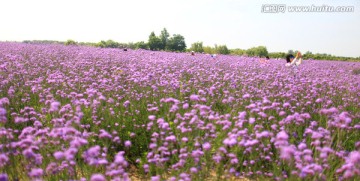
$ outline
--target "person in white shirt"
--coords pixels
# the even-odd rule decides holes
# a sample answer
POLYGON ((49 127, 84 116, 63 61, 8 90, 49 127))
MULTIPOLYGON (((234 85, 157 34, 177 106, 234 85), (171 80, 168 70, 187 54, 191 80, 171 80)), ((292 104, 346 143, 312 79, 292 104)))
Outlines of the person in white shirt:
POLYGON ((292 54, 288 54, 286 57, 286 58, 287 64, 286 62, 285 66, 292 66, 296 67, 300 65, 302 62, 302 56, 300 52, 297 52, 297 54, 295 58, 292 54))
POLYGON ((290 67, 292 67, 292 72, 293 72, 292 74, 294 75, 294 79, 298 77, 299 79, 299 76, 296 76, 299 74, 298 67, 302 62, 302 56, 300 52, 298 52, 295 58, 292 54, 288 54, 286 57, 287 64, 286 62, 285 66, 290 67))

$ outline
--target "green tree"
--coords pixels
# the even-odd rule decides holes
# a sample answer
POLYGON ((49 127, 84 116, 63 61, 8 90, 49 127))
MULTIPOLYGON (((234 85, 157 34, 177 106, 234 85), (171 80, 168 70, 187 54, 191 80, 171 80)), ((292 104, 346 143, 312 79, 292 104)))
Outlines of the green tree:
POLYGON ((258 46, 257 49, 258 56, 263 57, 268 56, 268 52, 266 47, 264 46, 258 46))
POLYGON ((102 40, 95 45, 96 47, 107 48, 120 48, 123 46, 119 45, 121 44, 112 40, 108 40, 106 41, 102 40))
POLYGON ((96 44, 96 47, 106 48, 106 41, 102 40, 96 44))
POLYGON ((182 52, 186 50, 186 46, 185 39, 182 35, 178 34, 174 34, 171 38, 168 39, 170 40, 168 40, 166 49, 172 51, 178 51, 182 52))
POLYGON ((269 57, 276 58, 285 58, 286 54, 285 52, 272 52, 268 54, 269 57))
POLYGON ((136 49, 136 47, 135 43, 132 42, 128 42, 130 43, 124 44, 126 48, 132 49, 136 49))
POLYGON ((118 48, 119 47, 119 43, 112 40, 107 40, 105 44, 106 46, 104 47, 109 48, 118 48))
POLYGON ((73 40, 69 39, 70 40, 67 40, 64 44, 68 46, 69 45, 77 45, 77 42, 73 40))
POLYGON ((230 52, 226 45, 218 45, 220 46, 215 45, 215 49, 216 53, 220 54, 224 54, 225 55, 230 53, 230 52))
POLYGON ((135 48, 138 49, 148 49, 148 45, 143 41, 139 41, 141 42, 136 42, 135 44, 135 48))
POLYGON ((196 42, 192 44, 190 50, 196 52, 204 52, 203 46, 203 42, 196 42))
POLYGON ((255 56, 256 53, 255 48, 251 48, 246 50, 246 54, 249 56, 255 56))
POLYGON ((304 59, 309 59, 313 57, 313 56, 312 52, 308 51, 304 53, 303 56, 304 59))
POLYGON ((243 55, 247 52, 245 50, 237 48, 238 49, 232 49, 230 50, 230 54, 237 55, 243 55))
POLYGON ((152 50, 160 50, 162 47, 162 42, 160 38, 156 36, 154 32, 151 32, 150 37, 149 35, 148 45, 151 51, 152 50))
POLYGON ((169 35, 170 36, 167 30, 165 29, 167 28, 163 28, 163 30, 161 32, 160 37, 162 44, 160 48, 161 50, 165 50, 167 43, 169 39, 169 35))
POLYGON ((215 49, 209 46, 204 46, 203 48, 205 53, 211 54, 215 53, 215 49))
POLYGON ((268 56, 268 52, 266 47, 264 46, 257 46, 259 47, 254 47, 247 50, 246 49, 246 54, 250 56, 268 56))
POLYGON ((89 42, 79 42, 78 45, 87 46, 97 46, 97 43, 89 42))

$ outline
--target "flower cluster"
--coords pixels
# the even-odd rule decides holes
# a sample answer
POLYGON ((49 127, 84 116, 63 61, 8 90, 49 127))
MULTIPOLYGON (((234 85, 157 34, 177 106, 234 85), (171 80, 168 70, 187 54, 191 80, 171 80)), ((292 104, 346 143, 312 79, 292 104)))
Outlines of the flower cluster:
POLYGON ((222 55, 212 58, 204 54, 193 56, 184 53, 156 52, 144 50, 129 50, 125 52, 117 49, 104 49, 91 47, 52 45, 33 45, 17 43, 0 43, 0 180, 89 180, 94 181, 117 180, 205 180, 213 177, 219 180, 246 178, 258 180, 299 180, 360 180, 360 76, 351 73, 352 68, 360 68, 360 63, 307 60, 295 71, 284 66, 284 60, 272 60, 267 64, 261 64, 253 57, 228 56, 222 55))

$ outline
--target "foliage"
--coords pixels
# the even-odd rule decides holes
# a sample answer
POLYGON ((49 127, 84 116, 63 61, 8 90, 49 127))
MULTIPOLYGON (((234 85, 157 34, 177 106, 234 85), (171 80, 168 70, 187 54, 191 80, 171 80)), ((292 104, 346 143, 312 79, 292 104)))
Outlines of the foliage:
POLYGON ((149 48, 147 43, 143 42, 145 41, 139 41, 141 42, 136 42, 135 44, 135 48, 138 49, 148 49, 149 48))
POLYGON ((121 44, 112 40, 109 40, 105 41, 104 40, 100 41, 96 46, 98 47, 105 48, 124 48, 124 44, 121 44))
POLYGON ((154 32, 151 32, 150 37, 149 35, 148 45, 151 51, 152 50, 161 50, 163 46, 162 42, 160 38, 156 36, 154 32))
POLYGON ((78 42, 78 45, 87 46, 89 46, 96 47, 97 43, 89 42, 78 42))
POLYGON ((203 48, 205 53, 210 54, 212 54, 216 53, 215 48, 213 48, 209 46, 204 46, 203 48))
MULTIPOLYGON (((163 28, 160 34, 160 36, 156 36, 154 32, 151 33, 147 42, 142 41, 134 43, 131 42, 127 43, 121 43, 110 40, 105 41, 103 40, 97 43, 83 42, 76 42, 73 40, 69 40, 66 42, 47 40, 26 40, 22 43, 33 44, 57 44, 76 45, 74 44, 89 46, 94 46, 104 48, 119 48, 142 49, 158 50, 175 51, 179 51, 181 52, 186 50, 186 45, 185 38, 179 34, 175 34, 172 38, 166 28, 163 28)), ((262 57, 268 56, 271 58, 285 58, 286 54, 290 53, 295 55, 298 52, 293 50, 288 50, 288 52, 268 52, 266 47, 264 46, 253 47, 248 49, 242 49, 238 48, 234 49, 228 49, 226 45, 214 46, 215 47, 208 46, 204 46, 202 42, 194 42, 189 49, 189 51, 202 52, 209 54, 223 54, 242 55, 262 57)), ((326 60, 351 61, 360 61, 360 57, 350 57, 336 56, 328 54, 322 53, 313 53, 309 51, 303 53, 303 59, 326 60)))
POLYGON ((175 51, 182 52, 186 50, 186 46, 185 39, 182 35, 178 34, 175 34, 171 37, 170 37, 166 45, 166 49, 171 51, 175 51))
POLYGON ((165 49, 167 46, 169 39, 170 36, 167 30, 166 29, 165 27, 161 32, 160 37, 158 38, 160 38, 162 43, 160 48, 161 50, 165 50, 165 49))
POLYGON ((64 44, 68 46, 69 45, 77 45, 77 42, 73 40, 69 39, 70 40, 67 40, 64 44))
POLYGON ((230 54, 237 55, 242 55, 246 54, 246 50, 237 48, 238 49, 232 49, 230 50, 230 54))
POLYGON ((341 56, 334 56, 329 54, 319 53, 314 54, 310 52, 308 52, 303 55, 304 59, 308 59, 323 60, 331 60, 348 61, 360 61, 360 58, 345 57, 341 56))
POLYGON ((136 49, 136 44, 132 42, 129 42, 129 43, 122 45, 125 47, 123 48, 136 49))
POLYGON ((274 58, 280 58, 284 59, 286 55, 286 53, 282 52, 272 52, 268 54, 269 57, 274 58))
POLYGON ((190 48, 190 51, 199 52, 201 53, 204 52, 203 43, 204 42, 196 42, 192 44, 190 48))
POLYGON ((66 42, 51 40, 24 40, 23 43, 32 44, 63 44, 66 42))
POLYGON ((224 54, 225 55, 230 54, 230 52, 226 45, 218 45, 220 46, 216 45, 215 46, 215 52, 218 54, 224 54))
POLYGON ((254 56, 263 57, 268 56, 268 52, 266 47, 264 46, 257 46, 259 47, 254 47, 246 50, 246 54, 249 56, 254 56))

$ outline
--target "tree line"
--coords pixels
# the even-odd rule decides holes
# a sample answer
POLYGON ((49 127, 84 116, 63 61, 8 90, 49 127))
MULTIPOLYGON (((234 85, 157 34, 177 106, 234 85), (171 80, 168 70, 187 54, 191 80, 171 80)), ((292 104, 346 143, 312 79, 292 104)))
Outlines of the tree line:
MULTIPOLYGON (((32 41, 26 40, 22 42, 27 43, 33 43, 40 44, 38 43, 49 44, 81 45, 99 47, 103 48, 138 49, 144 49, 156 51, 188 52, 193 51, 193 52, 211 54, 237 55, 242 56, 271 57, 269 58, 284 58, 288 54, 296 54, 296 51, 290 50, 287 52, 268 52, 267 48, 264 46, 253 47, 248 49, 242 49, 238 48, 234 49, 230 49, 225 45, 219 45, 215 44, 214 46, 204 46, 202 42, 196 42, 192 44, 188 49, 183 35, 177 34, 170 35, 166 28, 163 28, 158 37, 155 32, 151 32, 148 38, 148 42, 141 41, 137 42, 121 43, 111 40, 103 40, 97 43, 85 42, 77 42, 73 40, 68 40, 65 42, 60 41, 44 40, 34 40, 32 41)), ((360 61, 360 57, 351 57, 335 56, 330 54, 320 53, 313 53, 309 51, 303 53, 303 59, 328 60, 351 61, 360 61)))
POLYGON ((182 35, 178 34, 173 34, 171 37, 169 33, 165 27, 161 32, 159 36, 158 36, 153 32, 150 33, 148 40, 148 42, 141 41, 133 43, 134 42, 125 43, 121 43, 111 40, 106 40, 108 41, 103 40, 97 43, 91 43, 77 42, 73 40, 68 40, 63 44, 67 45, 85 45, 98 47, 105 48, 118 48, 125 49, 123 48, 136 49, 145 49, 157 51, 170 51, 185 52, 186 50, 186 46, 185 39, 182 35))

